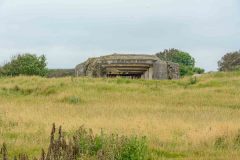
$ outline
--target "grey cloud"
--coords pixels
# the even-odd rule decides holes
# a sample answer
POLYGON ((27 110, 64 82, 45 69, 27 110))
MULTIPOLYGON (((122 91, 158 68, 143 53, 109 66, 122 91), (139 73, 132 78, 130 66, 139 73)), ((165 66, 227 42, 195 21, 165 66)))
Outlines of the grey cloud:
POLYGON ((188 51, 196 58, 200 67, 204 67, 208 70, 216 70, 217 61, 226 51, 235 50, 239 47, 240 35, 239 23, 240 7, 238 0, 166 0, 153 0, 149 1, 141 0, 104 0, 100 1, 94 0, 82 1, 72 0, 68 1, 62 0, 44 0, 40 1, 24 0, 6 0, 0 11, 0 58, 5 58, 9 55, 21 52, 26 52, 43 53, 47 55, 50 67, 71 67, 91 56, 96 56, 113 52, 154 53, 164 49, 173 47, 188 51), (57 55, 59 61, 54 61, 57 55))

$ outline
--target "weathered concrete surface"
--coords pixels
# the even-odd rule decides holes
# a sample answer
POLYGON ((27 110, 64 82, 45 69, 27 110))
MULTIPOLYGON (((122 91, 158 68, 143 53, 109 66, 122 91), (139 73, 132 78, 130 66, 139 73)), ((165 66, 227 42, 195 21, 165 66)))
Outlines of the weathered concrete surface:
POLYGON ((180 78, 180 74, 179 65, 175 63, 171 62, 167 62, 168 66, 167 69, 168 67, 168 79, 179 79, 180 78))
POLYGON ((153 75, 153 79, 169 79, 168 74, 168 67, 167 62, 161 61, 156 61, 153 65, 154 71, 153 75))
POLYGON ((75 71, 77 76, 103 77, 112 77, 121 76, 133 78, 154 79, 175 79, 179 78, 179 65, 174 63, 162 61, 157 56, 153 55, 145 55, 125 54, 114 54, 110 55, 94 58, 89 58, 87 61, 76 66, 75 71))

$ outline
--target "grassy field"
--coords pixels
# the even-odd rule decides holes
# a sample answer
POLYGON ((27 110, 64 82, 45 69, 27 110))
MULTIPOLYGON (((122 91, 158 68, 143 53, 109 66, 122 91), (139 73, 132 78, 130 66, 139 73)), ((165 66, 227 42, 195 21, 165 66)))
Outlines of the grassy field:
POLYGON ((20 152, 25 152, 32 155, 39 155, 42 147, 47 147, 52 123, 54 122, 58 125, 62 125, 65 132, 69 134, 82 125, 88 128, 92 128, 95 133, 99 133, 102 128, 107 133, 114 133, 128 135, 132 135, 147 136, 148 142, 155 159, 171 159, 175 158, 184 159, 238 159, 240 153, 240 73, 235 72, 231 73, 214 73, 204 75, 198 78, 196 82, 188 77, 180 80, 172 81, 153 81, 120 79, 122 78, 112 79, 72 78, 50 79, 35 77, 0 78, 0 143, 6 142, 8 146, 10 156, 20 152))

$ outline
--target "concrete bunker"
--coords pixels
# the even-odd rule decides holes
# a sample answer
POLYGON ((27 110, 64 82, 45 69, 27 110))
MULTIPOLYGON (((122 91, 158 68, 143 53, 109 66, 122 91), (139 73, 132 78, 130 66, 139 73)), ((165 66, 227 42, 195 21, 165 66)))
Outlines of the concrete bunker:
POLYGON ((179 68, 178 64, 173 63, 160 60, 157 56, 153 55, 146 55, 124 54, 113 54, 111 55, 103 56, 96 58, 90 58, 85 62, 75 67, 76 76, 80 76, 103 77, 119 77, 117 76, 124 77, 132 78, 153 79, 179 79, 179 68))

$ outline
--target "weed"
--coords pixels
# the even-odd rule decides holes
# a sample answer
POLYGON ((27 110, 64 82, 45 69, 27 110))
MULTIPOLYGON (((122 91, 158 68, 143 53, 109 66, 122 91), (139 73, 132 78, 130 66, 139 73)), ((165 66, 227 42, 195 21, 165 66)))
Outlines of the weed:
POLYGON ((82 101, 79 97, 73 96, 68 96, 70 97, 65 97, 63 100, 63 101, 68 103, 71 104, 78 104, 82 102, 82 101))
POLYGON ((197 77, 195 76, 191 77, 189 80, 189 84, 192 85, 196 84, 197 82, 197 77))
POLYGON ((223 149, 227 147, 227 141, 226 143, 227 139, 226 141, 226 136, 222 136, 217 138, 216 139, 214 145, 216 149, 223 149))
POLYGON ((88 131, 82 127, 75 133, 75 141, 78 142, 79 150, 81 155, 86 155, 95 156, 99 157, 96 159, 109 160, 107 159, 126 160, 143 160, 147 158, 148 154, 146 139, 145 137, 140 138, 134 137, 119 136, 114 134, 110 135, 105 135, 102 131, 100 135, 93 135, 92 129, 88 131))
POLYGON ((0 154, 2 154, 2 160, 8 160, 8 155, 7 148, 5 143, 3 143, 3 145, 0 151, 0 154))
POLYGON ((19 86, 17 85, 15 85, 15 86, 12 90, 17 92, 21 90, 19 86))
POLYGON ((238 130, 238 132, 234 140, 234 147, 238 149, 240 148, 240 130, 238 130))
POLYGON ((197 83, 198 81, 196 76, 193 76, 189 78, 188 81, 184 84, 184 88, 186 88, 192 85, 198 84, 197 83))
MULTIPOLYGON (((94 135, 91 129, 88 130, 82 127, 74 133, 73 137, 67 142, 67 139, 64 137, 61 126, 59 128, 57 137, 55 136, 56 130, 55 123, 53 125, 50 137, 50 141, 47 153, 43 148, 40 156, 40 160, 70 160, 87 159, 110 160, 143 160, 147 159, 148 154, 148 150, 145 136, 143 138, 120 136, 112 134, 113 135, 106 135, 102 131, 100 135, 94 135)), ((7 160, 8 158, 7 152, 7 148, 4 143, 1 152, 3 160, 7 160)), ((14 158, 14 160, 29 160, 29 155, 20 153, 19 156, 14 158)))

